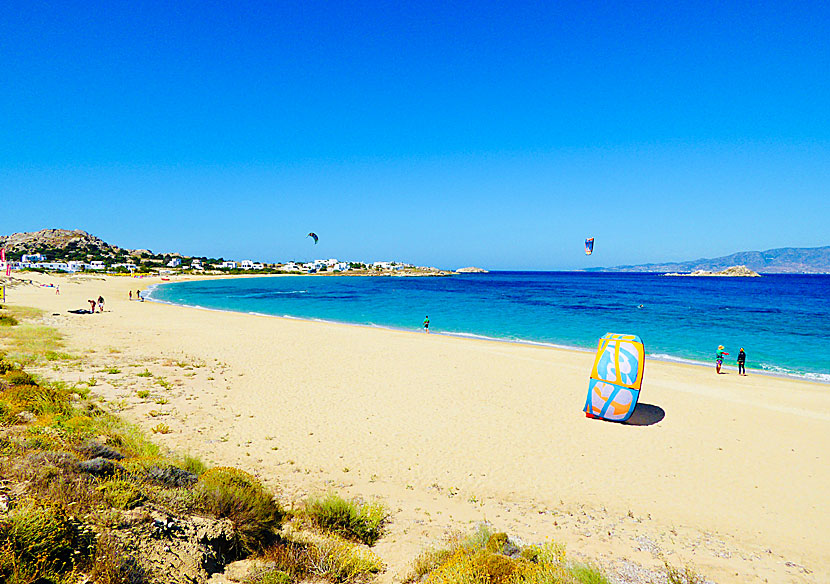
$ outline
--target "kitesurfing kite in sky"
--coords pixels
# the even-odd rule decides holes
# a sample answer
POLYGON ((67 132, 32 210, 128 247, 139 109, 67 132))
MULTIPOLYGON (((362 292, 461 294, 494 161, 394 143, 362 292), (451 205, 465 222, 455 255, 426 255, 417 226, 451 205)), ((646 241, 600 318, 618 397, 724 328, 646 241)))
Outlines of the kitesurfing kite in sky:
POLYGON ((593 250, 594 243, 594 239, 593 237, 591 238, 587 238, 585 241, 585 251, 586 255, 591 255, 593 250))
POLYGON ((312 237, 314 241, 315 245, 316 245, 318 241, 318 237, 315 232, 311 232, 306 236, 308 237, 312 237))
POLYGON ((623 422, 631 416, 636 407, 641 387, 645 360, 644 346, 639 336, 607 333, 600 340, 589 382, 588 394, 584 410, 587 417, 623 422))

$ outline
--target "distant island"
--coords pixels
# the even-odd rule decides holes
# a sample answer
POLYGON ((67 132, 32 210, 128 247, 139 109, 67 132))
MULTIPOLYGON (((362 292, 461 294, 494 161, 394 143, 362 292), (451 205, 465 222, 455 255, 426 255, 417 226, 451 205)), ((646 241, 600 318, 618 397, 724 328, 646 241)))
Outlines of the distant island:
POLYGON ((763 251, 746 251, 712 259, 704 258, 683 262, 654 263, 611 267, 590 268, 585 271, 598 272, 616 272, 689 273, 701 270, 711 272, 715 272, 741 265, 760 274, 830 274, 830 246, 810 248, 780 248, 763 251))
POLYGON ((485 269, 476 267, 467 267, 463 268, 460 268, 454 271, 457 273, 489 273, 489 271, 485 269))
POLYGON ((760 277, 760 274, 742 265, 738 266, 732 266, 723 270, 715 272, 706 270, 696 270, 690 273, 679 273, 675 272, 663 274, 666 276, 699 277, 760 277))

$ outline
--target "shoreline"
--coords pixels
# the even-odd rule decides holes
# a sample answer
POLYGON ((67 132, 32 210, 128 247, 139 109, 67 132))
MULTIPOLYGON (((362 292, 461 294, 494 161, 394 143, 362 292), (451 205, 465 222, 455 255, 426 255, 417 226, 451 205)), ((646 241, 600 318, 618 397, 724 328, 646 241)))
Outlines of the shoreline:
MULTIPOLYGON (((136 281, 118 277, 68 284, 66 279, 44 276, 37 280, 60 282, 61 295, 39 287, 15 287, 9 302, 45 309, 44 323, 63 333, 69 353, 88 353, 96 366, 76 371, 69 362, 61 374, 69 384, 95 377, 94 392, 146 431, 163 419, 172 431, 157 439, 172 450, 191 451, 218 465, 240 466, 294 499, 337 488, 343 495, 381 498, 395 511, 390 534, 375 546, 390 570, 378 582, 399 582, 417 553, 440 542, 448 533, 486 521, 527 543, 553 538, 581 559, 608 567, 624 562, 659 570, 664 559, 677 566, 690 562, 706 577, 719 583, 769 581, 819 582, 830 567, 830 555, 822 544, 830 538, 830 504, 819 496, 830 484, 830 396, 823 384, 768 376, 719 375, 682 364, 655 362, 648 372, 640 401, 646 411, 662 413, 641 426, 587 420, 582 412, 592 353, 505 342, 466 338, 210 310, 194 310, 171 304, 126 300, 136 281), (104 314, 71 315, 67 311, 102 293, 108 300, 104 314), (152 393, 148 400, 135 396, 145 386, 152 393), (199 363, 190 370, 176 363, 199 363), (154 377, 134 376, 147 369, 154 377)), ((41 374, 55 375, 48 363, 41 374)))
MULTIPOLYGON (((181 282, 165 282, 153 283, 147 290, 145 300, 162 304, 202 310, 297 320, 309 322, 320 322, 346 326, 373 328, 384 330, 422 334, 418 329, 397 327, 389 325, 358 323, 320 318, 295 316, 286 314, 281 315, 248 311, 235 310, 228 308, 214 308, 191 304, 185 304, 152 298, 152 292, 160 286, 174 285, 181 282)), ((575 352, 595 354, 596 349, 536 340, 500 338, 469 332, 439 332, 431 331, 429 335, 439 335, 448 337, 532 346, 538 346, 575 352)), ((783 379, 830 385, 830 373, 799 372, 784 368, 786 372, 780 372, 749 366, 746 371, 756 374, 783 379)), ((702 368, 711 369, 714 365, 693 359, 665 354, 646 353, 646 357, 650 360, 702 368)), ((220 278, 232 278, 237 276, 200 276, 198 280, 212 280, 220 278)), ((241 275, 242 278, 281 276, 286 274, 260 275, 241 275)), ((737 371, 737 366, 724 365, 722 371, 737 371)))

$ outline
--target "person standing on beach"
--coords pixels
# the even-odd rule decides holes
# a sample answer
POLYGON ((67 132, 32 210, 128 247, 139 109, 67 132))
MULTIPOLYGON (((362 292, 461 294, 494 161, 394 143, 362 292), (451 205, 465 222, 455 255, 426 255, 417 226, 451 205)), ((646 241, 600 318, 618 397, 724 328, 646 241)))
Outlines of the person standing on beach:
POLYGON ((87 300, 90 304, 90 313, 93 314, 95 313, 96 301, 91 299, 87 300))
POLYGON ((741 348, 737 357, 738 371, 739 375, 746 376, 745 369, 745 364, 746 356, 743 348, 741 348))
POLYGON ((424 329, 427 334, 429 333, 429 318, 430 317, 426 316, 424 321, 423 324, 424 329))
POLYGON ((129 293, 129 300, 132 301, 132 290, 130 290, 129 293))
POLYGON ((58 284, 55 289, 56 291, 56 295, 60 295, 60 288, 58 284))
POLYGON ((720 344, 716 353, 716 370, 717 374, 720 374, 724 356, 730 354, 724 351, 724 346, 720 344))
POLYGON ((98 299, 98 304, 99 312, 103 313, 104 309, 104 300, 102 296, 99 296, 98 299))

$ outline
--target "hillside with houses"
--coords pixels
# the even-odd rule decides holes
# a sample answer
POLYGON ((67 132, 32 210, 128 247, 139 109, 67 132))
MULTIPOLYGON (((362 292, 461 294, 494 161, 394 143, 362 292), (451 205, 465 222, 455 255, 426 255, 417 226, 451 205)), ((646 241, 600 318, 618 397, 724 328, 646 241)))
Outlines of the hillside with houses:
POLYGON ((233 260, 203 256, 187 256, 176 253, 154 253, 147 249, 127 249, 112 245, 82 230, 45 229, 37 232, 17 233, 7 236, 0 236, 0 246, 5 252, 0 267, 4 272, 17 271, 37 271, 79 273, 99 273, 148 275, 274 273, 295 274, 340 274, 363 275, 434 276, 448 275, 452 273, 432 267, 420 266, 394 261, 345 261, 334 258, 300 262, 292 261, 266 263, 249 259, 233 260))

